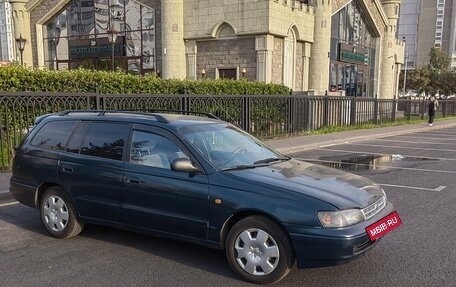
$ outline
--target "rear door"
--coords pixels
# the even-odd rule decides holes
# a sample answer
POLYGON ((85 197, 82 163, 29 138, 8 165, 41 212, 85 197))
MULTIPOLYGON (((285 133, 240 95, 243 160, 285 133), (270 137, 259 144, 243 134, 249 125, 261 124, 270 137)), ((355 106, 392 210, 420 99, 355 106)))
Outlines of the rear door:
POLYGON ((66 152, 63 152, 58 167, 58 171, 60 179, 63 185, 71 194, 74 198, 78 212, 81 217, 116 222, 121 222, 121 189, 123 174, 123 162, 125 146, 129 133, 130 125, 123 123, 97 122, 82 122, 76 129, 66 148, 66 152))
POLYGON ((170 165, 177 158, 193 158, 178 139, 171 134, 159 128, 144 126, 136 126, 132 130, 128 161, 125 165, 125 186, 123 198, 123 217, 126 224, 157 231, 200 239, 206 239, 210 215, 209 206, 208 177, 202 172, 198 173, 178 172, 171 170, 170 165))

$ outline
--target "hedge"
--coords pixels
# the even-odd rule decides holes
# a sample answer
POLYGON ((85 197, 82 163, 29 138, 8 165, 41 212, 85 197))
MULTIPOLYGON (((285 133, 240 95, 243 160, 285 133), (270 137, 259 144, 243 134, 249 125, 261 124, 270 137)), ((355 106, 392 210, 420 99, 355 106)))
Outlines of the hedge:
POLYGON ((129 74, 120 71, 114 72, 99 71, 80 69, 59 71, 28 68, 21 67, 20 65, 11 65, 6 67, 0 67, 0 91, 15 92, 45 92, 92 93, 96 92, 104 94, 197 94, 224 95, 286 95, 290 94, 290 89, 286 86, 275 84, 271 84, 242 80, 212 80, 208 79, 196 80, 160 79, 155 74, 142 76, 129 74))

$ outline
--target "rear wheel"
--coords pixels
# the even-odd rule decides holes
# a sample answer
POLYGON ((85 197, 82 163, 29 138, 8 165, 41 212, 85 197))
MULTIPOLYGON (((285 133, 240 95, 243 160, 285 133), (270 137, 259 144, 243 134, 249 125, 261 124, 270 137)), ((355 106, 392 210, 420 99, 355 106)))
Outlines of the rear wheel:
POLYGON ((81 232, 83 225, 78 219, 74 208, 70 200, 64 191, 59 187, 55 186, 47 189, 42 197, 40 205, 40 212, 43 225, 52 236, 60 238, 68 238, 76 236, 81 232))
POLYGON ((260 216, 252 216, 241 220, 234 225, 227 236, 226 245, 226 255, 229 263, 234 271, 247 281, 258 284, 267 284, 277 282, 286 276, 291 269, 294 263, 294 256, 289 239, 283 229, 270 219, 260 216))

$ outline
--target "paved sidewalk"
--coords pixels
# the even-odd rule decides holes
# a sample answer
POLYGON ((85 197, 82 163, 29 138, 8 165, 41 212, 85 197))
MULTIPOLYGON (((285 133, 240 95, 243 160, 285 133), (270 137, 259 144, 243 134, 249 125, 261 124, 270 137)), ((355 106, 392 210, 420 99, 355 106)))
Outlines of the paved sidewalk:
MULTIPOLYGON (((335 145, 384 137, 407 133, 413 133, 422 131, 426 131, 452 127, 456 126, 456 120, 445 120, 443 121, 436 121, 433 127, 429 127, 425 122, 417 124, 410 124, 391 127, 368 129, 363 129, 320 135, 304 136, 282 139, 266 141, 268 145, 285 154, 303 151, 331 145, 335 145)), ((11 173, 0 173, 0 198, 9 192, 9 180, 11 176, 11 173)))

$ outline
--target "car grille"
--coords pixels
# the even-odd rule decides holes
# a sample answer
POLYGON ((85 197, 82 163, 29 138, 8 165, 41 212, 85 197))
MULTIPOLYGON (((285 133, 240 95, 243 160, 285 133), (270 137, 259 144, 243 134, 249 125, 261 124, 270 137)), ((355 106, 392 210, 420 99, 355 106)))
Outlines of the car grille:
POLYGON ((381 198, 374 203, 367 207, 361 210, 363 213, 366 221, 367 220, 371 218, 381 211, 386 205, 386 198, 387 197, 383 196, 381 198))

